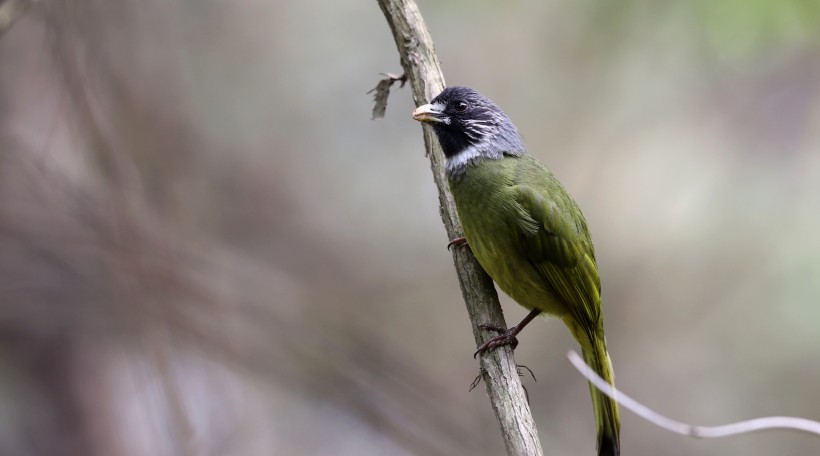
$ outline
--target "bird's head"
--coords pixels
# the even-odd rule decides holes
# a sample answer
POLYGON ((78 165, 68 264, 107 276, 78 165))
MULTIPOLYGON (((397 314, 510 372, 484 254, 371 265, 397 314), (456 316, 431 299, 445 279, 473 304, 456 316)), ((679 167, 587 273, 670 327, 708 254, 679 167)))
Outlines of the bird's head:
POLYGON ((412 113, 413 119, 432 125, 447 160, 446 168, 448 173, 461 173, 467 165, 477 160, 488 158, 501 158, 505 155, 522 155, 524 150, 518 130, 509 118, 496 104, 473 89, 461 86, 453 86, 445 89, 428 104, 419 107, 412 113))

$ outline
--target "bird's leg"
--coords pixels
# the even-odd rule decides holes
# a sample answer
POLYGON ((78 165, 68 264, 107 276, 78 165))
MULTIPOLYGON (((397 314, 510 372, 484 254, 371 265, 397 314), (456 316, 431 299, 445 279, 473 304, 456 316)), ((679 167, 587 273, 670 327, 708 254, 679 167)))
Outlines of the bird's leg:
POLYGON ((454 239, 447 244, 447 249, 449 250, 454 247, 458 247, 467 246, 469 247, 469 243, 468 245, 467 242, 466 238, 462 237, 457 237, 459 238, 454 239))
POLYGON ((529 314, 516 325, 508 329, 490 325, 478 325, 482 328, 500 333, 499 335, 488 340, 478 347, 477 351, 474 354, 474 359, 478 354, 482 354, 489 350, 505 345, 511 345, 513 350, 517 347, 518 343, 516 336, 520 333, 523 328, 542 312, 540 309, 533 309, 529 314))

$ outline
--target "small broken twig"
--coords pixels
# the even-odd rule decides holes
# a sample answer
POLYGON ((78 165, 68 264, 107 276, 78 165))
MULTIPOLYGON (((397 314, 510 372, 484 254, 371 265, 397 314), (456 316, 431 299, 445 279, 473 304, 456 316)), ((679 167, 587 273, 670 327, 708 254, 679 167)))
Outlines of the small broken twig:
POLYGON ((386 112, 387 102, 392 85, 396 82, 400 82, 400 88, 403 88, 408 79, 405 73, 400 76, 392 73, 379 73, 387 77, 381 80, 380 80, 374 88, 367 92, 367 94, 375 92, 374 97, 375 104, 372 113, 372 120, 375 120, 383 118, 386 112))
POLYGON ((529 373, 530 375, 533 379, 533 381, 537 382, 537 380, 533 372, 528 366, 524 365, 516 365, 516 367, 518 371, 518 375, 521 377, 525 376, 524 375, 521 369, 526 369, 529 373))
MULTIPOLYGON (((533 380, 533 381, 537 381, 532 370, 528 366, 524 365, 516 365, 517 372, 519 377, 525 376, 521 369, 526 369, 529 373, 533 380)), ((472 392, 482 381, 482 376, 485 372, 480 369, 480 373, 476 377, 470 385, 468 392, 472 392)), ((522 388, 524 392, 528 405, 529 403, 529 397, 527 388, 522 383, 522 388)))

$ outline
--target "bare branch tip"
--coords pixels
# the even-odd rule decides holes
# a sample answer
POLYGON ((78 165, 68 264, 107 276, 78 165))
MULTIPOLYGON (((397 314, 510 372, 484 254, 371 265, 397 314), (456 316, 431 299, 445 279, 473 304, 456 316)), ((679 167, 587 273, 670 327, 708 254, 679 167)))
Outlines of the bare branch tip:
POLYGON ((367 94, 374 93, 374 107, 372 113, 372 120, 375 120, 383 118, 386 112, 387 102, 392 85, 397 82, 401 82, 399 88, 403 88, 407 80, 407 76, 403 74, 400 76, 393 73, 386 72, 384 73, 378 73, 386 77, 380 80, 374 88, 367 92, 367 94))

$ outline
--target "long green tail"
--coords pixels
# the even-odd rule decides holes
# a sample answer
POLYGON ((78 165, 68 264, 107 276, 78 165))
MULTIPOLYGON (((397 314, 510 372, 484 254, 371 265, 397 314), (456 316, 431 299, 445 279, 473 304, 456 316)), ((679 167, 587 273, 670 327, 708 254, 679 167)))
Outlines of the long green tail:
MULTIPOLYGON (((601 392, 590 383, 589 384, 598 433, 597 447, 599 456, 620 456, 620 445, 619 434, 620 428, 619 411, 617 403, 601 392)), ((603 333, 603 327, 597 330, 583 330, 576 324, 572 323, 565 321, 582 347, 582 352, 585 362, 600 376, 610 384, 614 386, 614 376, 603 333)))

